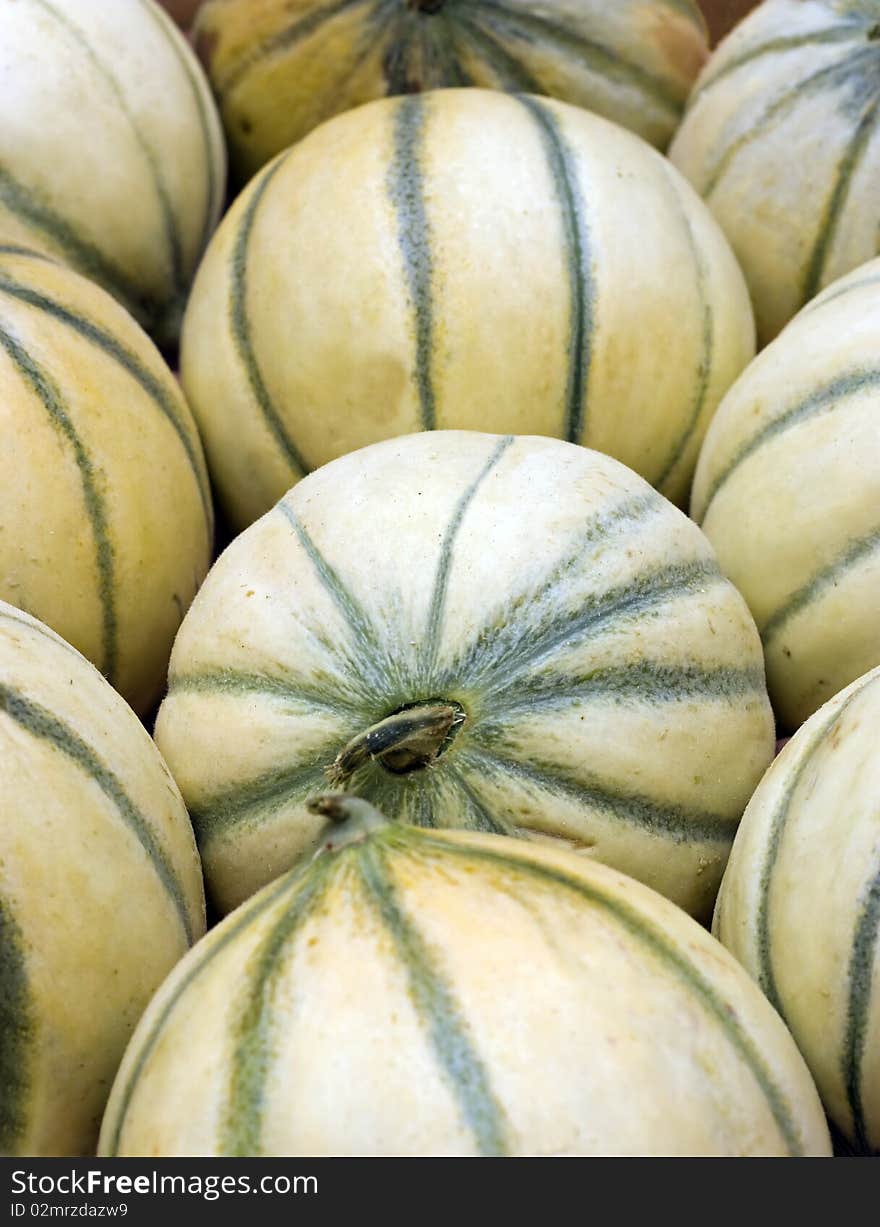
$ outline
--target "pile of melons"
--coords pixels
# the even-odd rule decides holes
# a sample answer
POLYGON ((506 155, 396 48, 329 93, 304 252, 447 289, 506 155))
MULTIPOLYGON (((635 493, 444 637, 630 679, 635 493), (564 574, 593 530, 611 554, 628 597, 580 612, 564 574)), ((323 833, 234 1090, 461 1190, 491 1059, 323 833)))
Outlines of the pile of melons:
POLYGON ((0 7, 0 1154, 19 1156, 617 1155, 815 1155, 880 1152, 880 101, 880 0, 763 0, 710 55, 703 15, 692 0, 314 2, 203 0, 187 38, 156 0, 26 0, 0 7))

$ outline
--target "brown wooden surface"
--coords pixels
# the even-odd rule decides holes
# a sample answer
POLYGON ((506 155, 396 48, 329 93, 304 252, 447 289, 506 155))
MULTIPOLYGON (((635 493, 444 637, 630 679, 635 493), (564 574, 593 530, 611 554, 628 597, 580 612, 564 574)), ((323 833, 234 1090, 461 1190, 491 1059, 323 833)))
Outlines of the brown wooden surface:
POLYGON ((201 0, 161 0, 159 1, 182 27, 188 28, 201 0))
POLYGON ((709 27, 712 47, 728 33, 744 16, 757 6, 757 0, 700 0, 701 7, 706 17, 709 27))

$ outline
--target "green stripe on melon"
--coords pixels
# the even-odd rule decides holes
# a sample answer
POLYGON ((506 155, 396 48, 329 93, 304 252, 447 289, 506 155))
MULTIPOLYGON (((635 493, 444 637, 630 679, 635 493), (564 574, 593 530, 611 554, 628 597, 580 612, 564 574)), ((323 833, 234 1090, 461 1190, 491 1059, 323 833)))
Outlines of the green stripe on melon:
POLYGON ((71 225, 45 201, 14 178, 8 170, 0 164, 0 203, 23 228, 23 232, 35 244, 45 244, 49 249, 44 254, 58 255, 73 267, 106 288, 124 303, 129 304, 137 300, 139 293, 138 288, 125 272, 87 239, 82 238, 71 225))
POLYGON ((843 23, 792 36, 782 36, 758 43, 742 53, 730 56, 722 63, 715 61, 705 69, 689 100, 691 104, 715 85, 744 67, 753 65, 765 57, 770 57, 784 52, 838 43, 851 43, 858 30, 852 23, 843 23))
POLYGON ((421 168, 424 115, 424 105, 420 96, 401 101, 398 105, 394 133, 394 152, 388 179, 389 193, 397 214, 400 250, 410 298, 415 316, 415 379, 418 390, 422 428, 428 430, 436 427, 436 412, 431 367, 433 349, 431 240, 425 204, 421 168))
MULTIPOLYGON (((804 100, 836 89, 853 90, 852 70, 873 65, 877 57, 870 48, 857 56, 823 67, 795 85, 780 91, 766 106, 757 119, 743 125, 743 130, 716 150, 713 162, 707 167, 705 180, 701 185, 701 192, 708 200, 721 183, 725 175, 737 157, 765 135, 768 129, 785 118, 804 100)), ((821 245, 821 236, 829 221, 826 210, 822 217, 816 246, 821 245)), ((811 264, 816 257, 811 255, 811 264)))
POLYGON ((264 945, 257 953, 253 972, 248 978, 247 990, 241 994, 241 1009, 235 1032, 228 1098, 224 1113, 222 1153, 239 1157, 251 1157, 261 1153, 259 1130, 260 1113, 271 1054, 273 996, 286 945, 322 902, 325 875, 318 873, 301 889, 296 892, 278 922, 267 935, 264 945))
POLYGON ((765 684, 761 666, 712 668, 669 665, 652 661, 639 661, 634 663, 593 669, 581 676, 540 679, 532 683, 513 680, 494 692, 493 711, 505 713, 521 708, 564 705, 591 693, 614 698, 617 702, 644 703, 676 702, 689 697, 727 699, 759 693, 765 684))
POLYGON ((238 230, 233 257, 230 293, 230 317, 232 334, 238 355, 245 370, 252 394, 287 463, 293 472, 304 474, 310 471, 286 429, 281 415, 275 405, 262 377, 251 337, 247 308, 247 279, 248 243, 260 203, 274 176, 282 167, 284 159, 280 159, 268 170, 251 198, 238 230))
POLYGON ((680 467, 684 465, 694 440, 699 437, 707 400, 710 396, 712 371, 715 359, 715 348, 719 338, 717 333, 718 313, 712 301, 711 286, 712 271, 704 248, 697 235, 685 201, 681 200, 680 181, 669 174, 670 188, 679 197, 681 226, 686 230, 695 273, 697 291, 701 306, 702 323, 701 336, 702 348, 690 411, 683 424, 679 437, 673 441, 668 457, 652 483, 660 490, 668 490, 680 467))
POLYGON ((132 801, 116 774, 103 762, 99 754, 67 724, 42 705, 35 702, 19 691, 0 682, 0 712, 31 736, 50 745, 89 777, 114 805, 123 821, 132 830, 144 849, 153 869, 177 910, 187 943, 193 939, 188 903, 174 870, 151 830, 151 823, 132 801))
POLYGON ((139 0, 146 11, 164 32, 168 43, 186 77, 198 115, 207 180, 207 205, 205 209, 202 235, 197 249, 199 256, 203 253, 212 231, 223 211, 226 187, 226 166, 225 149, 221 138, 218 146, 217 114, 210 89, 206 89, 206 83, 197 63, 190 53, 189 46, 179 38, 179 32, 175 23, 162 7, 150 0, 139 0))
POLYGON ((24 1130, 26 1121, 25 1103, 29 1087, 28 1044, 32 1023, 27 981, 26 964, 21 932, 13 917, 0 899, 0 1084, 3 1088, 3 1096, 0 1102, 0 1151, 5 1155, 12 1153, 18 1138, 24 1130))
POLYGON ((231 91, 264 57, 275 55, 292 47, 304 40, 324 23, 345 12, 365 6, 370 0, 336 0, 332 3, 315 7, 314 11, 297 18, 282 28, 270 38, 258 44, 247 54, 243 55, 221 76, 216 79, 215 86, 221 92, 231 91))
POLYGON ((124 88, 111 68, 98 57, 90 43, 88 34, 55 5, 46 0, 26 0, 45 12, 64 29, 96 74, 108 88, 120 113, 127 121, 133 141, 148 168, 150 180, 157 200, 171 273, 172 293, 177 298, 186 291, 182 240, 169 191, 159 159, 141 127, 138 117, 128 105, 124 88))
MULTIPOLYGON (((462 38, 466 39, 471 57, 483 70, 476 75, 485 77, 479 84, 514 93, 540 93, 540 83, 537 77, 505 47, 504 43, 481 22, 478 13, 464 15, 459 22, 459 49, 462 38)), ((387 72, 388 94, 405 93, 410 89, 412 79, 408 67, 405 48, 398 46, 390 49, 386 59, 393 65, 393 72, 387 72)), ((476 82, 463 66, 461 59, 457 59, 454 72, 449 74, 448 87, 476 87, 476 82), (465 80, 456 82, 451 78, 463 75, 465 80)))
MULTIPOLYGON (((519 55, 521 64, 529 58, 523 54, 536 44, 543 43, 555 54, 582 62, 590 72, 642 93, 646 100, 646 112, 654 106, 674 116, 680 107, 680 93, 669 85, 669 81, 651 73, 620 49, 605 45, 597 38, 589 38, 541 13, 536 13, 521 4, 503 3, 498 0, 478 0, 473 6, 476 19, 493 31, 498 39, 511 48, 512 59, 519 55)), ((691 5, 678 5, 679 11, 697 26, 700 18, 691 5)), ((629 55, 637 52, 633 42, 629 55)))
POLYGON ((425 635, 423 643, 421 670, 425 685, 437 668, 442 628, 445 619, 451 569, 454 561, 456 540, 466 513, 481 487, 514 442, 513 436, 506 436, 499 441, 475 479, 465 490, 457 502, 444 534, 431 596, 425 635))
POLYGON ((492 1090, 490 1074, 474 1045, 451 985, 436 957, 419 931, 417 917, 407 914, 395 886, 387 859, 371 846, 358 858, 361 880, 370 905, 379 915, 398 959, 406 967, 411 999, 428 1032, 437 1062, 454 1090, 461 1115, 475 1141, 480 1155, 504 1155, 509 1149, 507 1122, 492 1090))
MULTIPOLYGON (((32 287, 0 272, 0 292, 45 312, 55 319, 60 320, 113 359, 141 386, 175 430, 185 451, 201 492, 209 532, 213 531, 213 512, 206 468, 193 424, 183 421, 179 406, 163 384, 130 346, 85 315, 72 310, 67 306, 32 287)), ((34 256, 39 254, 20 248, 0 248, 0 256, 5 254, 34 256)))
POLYGON ((297 541, 306 555, 319 583, 342 617, 356 653, 356 657, 345 660, 344 667, 367 694, 375 687, 400 681, 400 670, 391 653, 382 641, 381 632, 362 602, 351 590, 337 569, 322 552, 293 506, 286 502, 280 502, 276 509, 290 526, 297 541), (361 682, 360 675, 363 671, 366 675, 361 682))
POLYGON ((82 487, 84 509, 90 525, 93 538, 101 614, 101 652, 98 665, 111 682, 115 682, 118 664, 118 628, 115 600, 114 552, 109 528, 106 503, 101 488, 101 483, 93 462, 64 404, 64 398, 57 383, 49 374, 10 333, 0 327, 0 346, 6 351, 22 380, 38 398, 53 425, 71 449, 82 487))
POLYGON ((812 574, 806 583, 789 598, 761 627, 765 642, 771 643, 779 637, 797 616, 820 600, 823 594, 836 589, 847 576, 863 562, 872 560, 880 551, 880 526, 867 534, 848 543, 846 548, 829 563, 812 574))
MULTIPOLYGON (((880 390, 880 369, 861 368, 838 375, 821 384, 805 398, 791 405, 779 407, 764 425, 743 439, 736 450, 705 486, 701 484, 694 492, 693 509, 699 522, 704 522, 712 502, 729 480, 734 477, 738 469, 765 445, 790 429, 815 416, 846 409, 848 400, 862 393, 880 390)), ((711 439, 705 444, 707 455, 711 454, 713 443, 711 439)))
MULTIPOLYGON (((876 1138, 876 1130, 869 1126, 864 1083, 864 1068, 875 1044, 870 1015, 874 999, 872 983, 880 941, 880 862, 860 901, 848 974, 850 989, 846 1031, 842 1056, 842 1062, 848 1099, 852 1113, 855 1143, 862 1150, 868 1150, 872 1145, 871 1137, 876 1138)), ((874 1149, 880 1151, 880 1147, 875 1144, 874 1149)))
POLYGON ((694 961, 681 954, 660 927, 656 927, 607 889, 603 890, 601 876, 597 883, 584 882, 572 873, 573 864, 564 868, 529 862, 525 857, 508 858, 507 849, 482 849, 461 851, 453 844, 453 853, 504 868, 511 859, 527 878, 531 876, 574 893, 601 911, 606 912, 645 949, 666 966, 671 973, 682 980, 725 1032, 729 1042, 748 1066, 772 1110, 781 1133, 792 1154, 801 1153, 800 1131, 760 1051, 694 961))
POLYGON ((595 290, 590 253, 590 239, 585 207, 581 194, 572 150, 568 147, 559 124, 553 114, 536 99, 522 97, 521 101, 540 128, 558 201, 565 240, 571 297, 570 318, 570 337, 568 343, 569 370, 565 398, 565 427, 560 431, 561 437, 577 443, 585 434, 585 401, 589 379, 592 348, 593 319, 595 290))
POLYGON ((880 285, 880 275, 872 276, 851 276, 842 280, 819 295, 803 309, 806 311, 816 309, 842 296, 858 292, 863 289, 880 285))
MULTIPOLYGON (((490 788, 495 780, 502 786, 514 781, 533 786, 536 791, 549 797, 569 795, 587 807, 607 814, 620 823, 632 825, 652 834, 663 835, 678 843, 696 840, 724 848, 732 841, 739 821, 716 814, 667 805, 659 805, 651 798, 617 788, 598 777, 590 779, 586 772, 567 773, 554 764, 538 762, 525 764, 502 751, 494 753, 481 748, 480 741, 493 741, 492 729, 483 729, 475 737, 478 749, 462 752, 458 767, 475 788, 490 788)), ((586 839, 583 846, 589 850, 590 842, 586 839)))

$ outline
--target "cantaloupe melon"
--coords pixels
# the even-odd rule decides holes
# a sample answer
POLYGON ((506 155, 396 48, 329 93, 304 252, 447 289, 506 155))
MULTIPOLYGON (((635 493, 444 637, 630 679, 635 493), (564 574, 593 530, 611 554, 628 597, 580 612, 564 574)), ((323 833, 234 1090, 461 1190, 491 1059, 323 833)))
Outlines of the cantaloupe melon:
POLYGON ((90 658, 141 714, 159 698, 175 631, 210 563, 213 529, 211 497, 199 435, 177 383, 149 339, 118 303, 86 278, 29 249, 0 244, 0 597, 40 617, 90 658))
POLYGON ((880 151, 880 5, 874 0, 765 0, 726 38, 710 58, 697 81, 682 124, 670 148, 670 157, 706 200, 730 240, 749 282, 761 343, 766 343, 822 288, 878 254, 880 151))
POLYGON ((778 1016, 736 961, 696 923, 657 894, 600 864, 497 836, 425 831, 389 823, 358 799, 330 799, 331 810, 346 820, 316 861, 270 885, 216 928, 172 974, 144 1016, 118 1074, 102 1128, 102 1156, 589 1155, 828 1155, 827 1125, 805 1064, 778 1016))
POLYGON ((379 97, 454 86, 473 86, 556 96, 627 126, 661 148, 667 144, 677 124, 689 89, 707 54, 705 26, 696 0, 544 0, 540 5, 515 0, 295 0, 208 0, 200 6, 194 36, 220 104, 232 153, 241 177, 246 177, 328 117, 379 97))
POLYGON ((664 157, 618 126, 560 102, 483 90, 450 90, 369 104, 329 121, 262 171, 233 206, 209 247, 186 311, 181 361, 184 386, 201 430, 218 493, 234 525, 242 528, 264 512, 310 469, 379 439, 423 429, 449 428, 557 436, 607 452, 632 467, 674 501, 685 502, 700 442, 719 399, 754 354, 753 319, 744 281, 725 239, 707 209, 664 157))
POLYGON ((387 441, 335 461, 298 484, 276 508, 234 541, 209 574, 177 636, 170 668, 170 689, 157 717, 156 736, 194 817, 210 891, 224 911, 314 851, 322 829, 305 803, 331 781, 371 799, 393 817, 421 826, 455 825, 558 843, 624 869, 708 920, 737 821, 774 751, 773 727, 757 630, 741 597, 720 572, 707 540, 691 521, 624 466, 606 456, 556 440, 442 431, 387 441))
POLYGON ((191 279, 223 204, 226 164, 222 128, 201 65, 168 15, 152 0, 10 0, 0 6, 0 241, 20 243, 56 256, 110 290, 161 343, 175 343, 191 279))
POLYGON ((750 972, 788 1024, 811 1069, 830 1117, 857 1152, 880 1152, 880 752, 880 668, 853 683, 814 714, 785 747, 751 799, 735 842, 714 918, 714 932, 750 972))
POLYGON ((823 703, 880 661, 880 259, 862 267, 829 288, 797 316, 730 389, 711 425, 700 456, 693 489, 692 512, 713 544, 723 569, 746 597, 763 638, 771 697, 782 724, 792 731, 823 703))
POLYGON ((0 949, 0 1154, 30 1156, 93 1154, 106 1097, 132 1030, 162 980, 205 928, 202 878, 193 835, 180 794, 146 730, 120 697, 81 655, 38 621, 0 601, 0 949))

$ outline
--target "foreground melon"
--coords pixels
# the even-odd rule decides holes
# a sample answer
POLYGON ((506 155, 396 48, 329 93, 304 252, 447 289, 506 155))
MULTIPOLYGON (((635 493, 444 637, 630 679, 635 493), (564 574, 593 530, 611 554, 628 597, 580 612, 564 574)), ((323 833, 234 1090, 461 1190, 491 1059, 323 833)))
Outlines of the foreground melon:
POLYGON ((706 438, 694 482, 692 512, 713 544, 722 568, 748 600, 764 642, 770 693, 778 716, 790 730, 796 727, 829 698, 880 661, 880 259, 842 279, 806 308, 747 370, 725 397, 706 438))
POLYGON ((221 924, 175 971, 144 1016, 119 1071, 101 1131, 102 1155, 180 1156, 409 1155, 821 1155, 829 1153, 826 1123, 804 1062, 778 1017, 732 957, 683 912, 633 880, 565 852, 536 849, 498 836, 422 831, 391 824, 357 798, 326 798, 315 807, 344 820, 314 863, 273 883, 221 924))
POLYGON ((60 258, 109 289, 162 343, 175 340, 190 281, 209 235, 218 219, 224 193, 225 153, 219 119, 202 68, 167 14, 152 0, 22 0, 0 4, 0 239, 32 245, 60 258))
POLYGON ((220 102, 232 155, 244 177, 330 116, 377 98, 450 86, 475 86, 556 96, 608 117, 664 148, 675 130, 691 85, 707 54, 705 26, 696 0, 551 0, 539 6, 519 0, 461 3, 457 0, 351 0, 329 4, 314 0, 209 0, 201 6, 195 28, 196 43, 220 102))
POLYGON ((858 1152, 880 1152, 880 748, 880 668, 859 679, 815 714, 787 745, 758 788, 744 816, 720 894, 714 924, 716 934, 752 974, 788 1024, 813 1073, 829 1115, 858 1152))
POLYGON ((202 880, 192 832, 180 795, 149 736, 130 709, 83 657, 38 621, 0 601, 0 927, 0 1155, 81 1155, 93 1153, 101 1116, 114 1074, 135 1024, 162 980, 204 929, 202 880))
POLYGON ((673 161, 703 195, 728 236, 746 274, 755 307, 760 340, 769 342, 795 313, 823 287, 877 254, 880 217, 880 6, 877 0, 766 0, 716 49, 698 80, 684 120, 669 152, 673 161))
POLYGON ((146 335, 109 295, 74 272, 29 250, 0 244, 0 553, 0 596, 44 620, 90 658, 140 713, 146 711, 161 691, 174 634, 209 564, 212 540, 212 511, 203 455, 195 425, 177 384, 146 335))
POLYGON ((208 249, 187 310, 181 355, 184 386, 199 422, 220 496, 234 524, 243 527, 264 512, 310 469, 381 438, 437 427, 555 435, 614 454, 676 501, 685 500, 702 434, 721 396, 754 352, 753 322, 744 282, 725 240, 706 209, 664 158, 634 136, 590 114, 562 103, 479 90, 449 90, 423 96, 378 101, 330 121, 262 172, 235 204, 208 249))
POLYGON ((556 440, 439 431, 378 444, 334 462, 303 481, 273 510, 236 540, 215 565, 178 634, 155 735, 194 817, 209 887, 225 911, 317 848, 322 827, 305 803, 331 781, 374 800, 391 816, 422 826, 459 826, 558 842, 640 877, 690 910, 708 918, 738 819, 773 752, 773 729, 758 638, 745 603, 721 574, 704 536, 686 517, 630 471, 608 457, 556 440))

